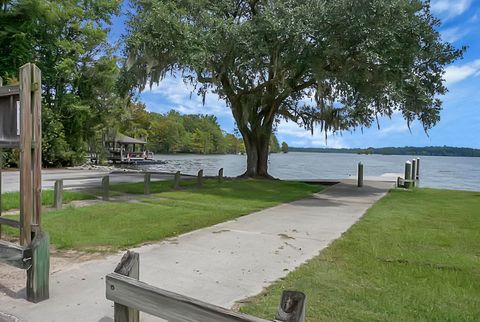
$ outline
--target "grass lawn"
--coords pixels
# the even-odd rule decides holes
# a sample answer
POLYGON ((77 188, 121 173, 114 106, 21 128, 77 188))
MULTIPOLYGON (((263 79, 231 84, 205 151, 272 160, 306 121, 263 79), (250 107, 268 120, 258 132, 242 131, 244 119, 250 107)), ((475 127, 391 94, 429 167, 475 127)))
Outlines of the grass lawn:
POLYGON ((283 289, 304 291, 307 295, 307 321, 478 321, 480 317, 480 193, 427 189, 417 189, 412 191, 394 190, 372 207, 365 216, 346 233, 318 256, 270 287, 266 291, 241 308, 243 312, 271 319, 277 307, 283 289))
MULTIPOLYGON (((18 209, 20 206, 20 196, 19 192, 9 192, 1 194, 1 205, 3 211, 14 209, 18 209)), ((68 203, 74 200, 82 200, 95 199, 96 197, 92 194, 84 192, 64 191, 63 200, 64 203, 68 203)), ((53 206, 54 191, 52 190, 42 190, 42 205, 53 206)))
MULTIPOLYGON (((322 189, 321 186, 297 182, 253 180, 235 180, 219 183, 215 180, 206 180, 204 187, 200 189, 194 187, 176 191, 170 191, 154 194, 152 198, 143 197, 136 203, 118 202, 110 202, 79 208, 67 208, 62 210, 45 213, 42 220, 43 228, 49 232, 51 241, 58 249, 68 248, 89 251, 105 250, 109 251, 140 244, 144 242, 158 240, 239 217, 267 207, 308 196, 322 189)), ((157 191, 167 183, 155 182, 152 186, 152 191, 157 191)))

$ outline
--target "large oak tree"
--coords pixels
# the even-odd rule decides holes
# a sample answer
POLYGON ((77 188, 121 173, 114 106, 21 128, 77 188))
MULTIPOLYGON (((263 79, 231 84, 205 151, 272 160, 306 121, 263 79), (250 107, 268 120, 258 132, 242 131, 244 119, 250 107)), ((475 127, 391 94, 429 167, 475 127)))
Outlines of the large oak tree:
POLYGON ((194 84, 200 96, 212 91, 224 98, 231 110, 246 147, 247 157, 247 169, 244 175, 251 177, 268 177, 267 167, 269 140, 276 122, 281 118, 289 119, 310 130, 318 127, 326 133, 372 126, 378 116, 390 116, 396 111, 401 112, 408 123, 418 119, 426 131, 438 122, 441 103, 437 96, 446 92, 443 82, 444 67, 462 55, 462 51, 442 41, 436 29, 440 22, 430 14, 429 2, 414 0, 134 0, 134 14, 130 17, 128 34, 126 39, 130 73, 139 88, 162 80, 166 75, 173 73, 194 84))

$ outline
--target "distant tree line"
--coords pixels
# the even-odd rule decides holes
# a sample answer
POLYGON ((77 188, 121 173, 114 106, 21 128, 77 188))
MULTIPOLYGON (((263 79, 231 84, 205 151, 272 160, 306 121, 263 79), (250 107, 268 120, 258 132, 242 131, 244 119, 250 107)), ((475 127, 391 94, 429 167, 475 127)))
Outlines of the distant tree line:
POLYGON ((432 146, 428 147, 390 147, 376 148, 370 147, 365 149, 357 148, 312 148, 290 147, 288 151, 297 152, 307 152, 330 153, 342 153, 365 154, 399 155, 437 156, 453 156, 476 157, 480 157, 480 149, 460 147, 438 146, 432 146))

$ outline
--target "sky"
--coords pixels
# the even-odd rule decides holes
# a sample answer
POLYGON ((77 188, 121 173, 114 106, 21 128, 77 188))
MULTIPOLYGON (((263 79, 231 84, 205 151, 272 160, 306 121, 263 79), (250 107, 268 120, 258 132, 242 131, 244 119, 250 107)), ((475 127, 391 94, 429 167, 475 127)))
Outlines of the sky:
MULTIPOLYGON (((282 121, 277 128, 276 134, 280 142, 285 141, 289 146, 304 147, 357 148, 397 146, 451 146, 480 148, 480 0, 431 0, 432 13, 443 21, 439 29, 443 40, 451 42, 455 47, 468 46, 463 58, 446 67, 445 80, 449 92, 441 98, 443 105, 440 122, 426 134, 418 122, 411 124, 410 130, 399 112, 391 118, 379 118, 380 131, 375 124, 372 128, 339 134, 329 135, 326 142, 324 133, 317 131, 312 134, 292 122, 282 121)), ((180 78, 168 77, 158 85, 146 90, 139 95, 141 99, 152 112, 165 113, 173 109, 185 114, 212 114, 216 116, 222 129, 232 133, 235 126, 231 112, 224 102, 214 94, 208 94, 204 105, 201 98, 192 93, 192 88, 184 83, 180 78)), ((128 2, 124 1, 122 14, 114 19, 109 36, 110 41, 116 41, 125 31, 125 13, 128 9, 128 2)))

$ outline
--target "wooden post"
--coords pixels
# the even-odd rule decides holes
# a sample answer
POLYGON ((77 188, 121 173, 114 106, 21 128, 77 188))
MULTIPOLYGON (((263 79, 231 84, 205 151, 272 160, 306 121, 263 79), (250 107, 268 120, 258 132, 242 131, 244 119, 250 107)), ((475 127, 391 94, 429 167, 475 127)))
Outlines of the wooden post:
POLYGON ((420 178, 420 158, 417 158, 416 161, 417 161, 416 164, 416 179, 419 180, 420 178))
POLYGON ((104 201, 108 201, 109 199, 109 176, 107 175, 102 178, 102 198, 104 201))
POLYGON ((181 173, 182 172, 178 171, 175 173, 174 180, 174 184, 173 189, 177 190, 178 188, 179 190, 180 186, 181 173))
POLYGON ((410 161, 407 161, 405 164, 405 171, 404 175, 405 185, 404 183, 405 188, 409 189, 411 186, 410 181, 411 179, 412 165, 410 161))
POLYGON ((49 235, 42 231, 38 231, 35 236, 30 246, 32 253, 31 265, 27 272, 27 285, 26 289, 27 293, 27 300, 36 303, 45 300, 49 298, 49 269, 50 265, 49 254, 49 235))
MULTIPOLYGON (((4 150, 0 149, 0 218, 2 215, 2 178, 3 160, 3 151, 4 150)), ((2 234, 1 224, 0 225, 0 239, 2 234)), ((0 86, 2 86, 2 80, 0 76, 0 86)))
POLYGON ((224 169, 222 168, 220 168, 218 172, 218 182, 221 183, 223 182, 224 173, 224 169))
POLYGON ((33 210, 32 167, 32 116, 31 109, 32 93, 31 89, 32 81, 31 63, 27 63, 20 68, 20 112, 21 116, 20 127, 20 224, 20 243, 23 247, 31 243, 32 231, 31 227, 33 210))
POLYGON ((145 173, 144 176, 144 193, 145 195, 149 195, 150 194, 150 190, 151 174, 149 173, 145 173))
POLYGON ((359 187, 363 187, 364 175, 364 167, 361 161, 360 163, 359 161, 358 166, 358 170, 357 174, 358 178, 357 179, 357 186, 359 187))
POLYGON ((56 209, 61 209, 63 204, 63 180, 56 180, 54 186, 54 194, 53 207, 56 209))
POLYGON ((32 160, 33 164, 32 168, 33 182, 33 212, 32 225, 36 228, 40 229, 42 206, 42 116, 41 77, 41 71, 35 64, 31 64, 32 76, 32 106, 33 134, 32 160))
MULTIPOLYGON (((114 272, 123 275, 139 280, 139 254, 131 251, 127 251, 122 258, 120 262, 117 266, 114 272)), ((139 311, 117 303, 114 303, 114 322, 139 322, 139 311)))
POLYGON ((412 162, 412 170, 411 177, 412 183, 412 187, 415 187, 416 185, 416 159, 413 159, 412 162))
POLYGON ((197 178, 197 188, 201 188, 203 185, 203 169, 202 169, 198 171, 197 178))
POLYGON ((305 313, 306 297, 304 293, 295 291, 283 291, 280 303, 275 317, 275 321, 301 322, 305 322, 305 313))

